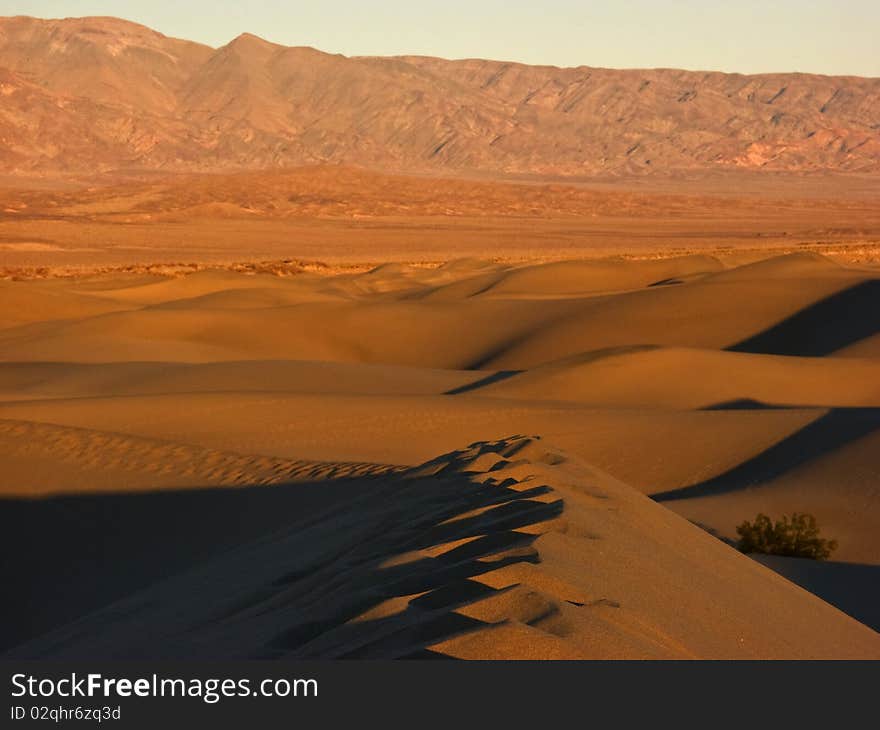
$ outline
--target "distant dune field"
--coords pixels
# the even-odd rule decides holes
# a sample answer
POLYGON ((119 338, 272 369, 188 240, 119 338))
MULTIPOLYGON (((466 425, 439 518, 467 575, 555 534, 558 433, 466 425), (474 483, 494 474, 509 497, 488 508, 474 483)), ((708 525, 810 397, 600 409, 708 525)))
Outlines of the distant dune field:
POLYGON ((741 262, 705 253, 630 261, 604 259, 523 263, 462 259, 432 266, 390 263, 367 270, 237 270, 205 264, 192 274, 137 270, 0 280, 0 454, 3 551, 23 556, 0 575, 5 587, 43 576, 22 602, 5 602, 0 649, 15 657, 422 657, 431 654, 469 658, 880 658, 876 589, 880 560, 880 276, 876 267, 804 252, 741 262), (786 559, 759 563, 729 547, 736 525, 758 513, 810 512, 840 545, 832 561, 812 571, 786 559))

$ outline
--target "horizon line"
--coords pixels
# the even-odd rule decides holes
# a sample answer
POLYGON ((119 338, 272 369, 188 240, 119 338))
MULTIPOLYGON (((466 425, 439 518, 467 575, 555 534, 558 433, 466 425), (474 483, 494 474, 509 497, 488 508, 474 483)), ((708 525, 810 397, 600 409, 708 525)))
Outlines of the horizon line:
POLYGON ((339 56, 348 59, 395 59, 418 58, 434 59, 451 62, 479 61, 538 68, 550 68, 562 70, 590 69, 614 71, 680 71, 697 74, 718 74, 731 76, 755 77, 784 75, 789 76, 806 76, 832 78, 848 78, 880 81, 880 76, 849 74, 824 73, 798 70, 747 72, 717 69, 669 66, 609 66, 584 64, 572 65, 562 65, 550 63, 532 63, 510 59, 475 56, 441 56, 416 52, 381 54, 347 54, 342 52, 330 51, 311 45, 289 45, 268 39, 250 31, 243 31, 225 43, 215 46, 205 42, 168 34, 144 23, 119 16, 101 15, 46 17, 20 14, 0 17, 0 21, 21 19, 44 22, 56 22, 92 20, 111 20, 139 27, 169 39, 203 46, 217 52, 243 37, 248 36, 282 49, 306 49, 326 55, 339 56))

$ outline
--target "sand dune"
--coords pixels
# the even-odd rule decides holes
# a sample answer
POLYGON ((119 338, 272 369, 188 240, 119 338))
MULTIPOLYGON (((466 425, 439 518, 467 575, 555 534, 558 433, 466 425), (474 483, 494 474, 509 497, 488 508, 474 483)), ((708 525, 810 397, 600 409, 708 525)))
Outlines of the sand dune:
POLYGON ((252 360, 192 364, 155 362, 131 362, 88 364, 55 362, 29 363, 0 363, 0 398, 8 401, 47 398, 159 395, 223 392, 238 393, 278 393, 372 395, 434 395, 465 387, 482 378, 475 372, 382 365, 338 363, 315 361, 252 360))
MULTIPOLYGON (((533 438, 513 437, 497 442, 482 442, 435 459, 399 475, 347 484, 351 499, 343 511, 328 493, 325 511, 302 516, 288 514, 284 526, 135 592, 73 623, 10 650, 9 657, 98 658, 393 658, 439 654, 463 658, 715 658, 879 657, 877 634, 678 518, 636 492, 533 438)), ((295 485, 261 491, 302 490, 295 485)), ((193 504, 193 520, 202 512, 193 504)))
POLYGON ((116 18, 34 19, 0 17, 0 553, 0 656, 18 659, 429 658, 498 659, 880 659, 880 127, 880 79, 792 74, 745 75, 658 69, 557 68, 473 59, 353 57, 272 43, 245 32, 216 50, 116 18), (737 526, 763 512, 774 517, 809 512, 838 547, 827 562, 737 552, 737 526))
POLYGON ((594 409, 462 396, 348 396, 220 392, 216 393, 62 399, 13 402, 0 406, 0 417, 54 422, 77 427, 136 434, 151 439, 197 444, 210 449, 289 458, 415 464, 462 438, 496 437, 531 425, 576 455, 617 476, 647 494, 676 494, 663 504, 726 537, 735 537, 734 526, 762 511, 777 514, 798 510, 814 513, 825 531, 843 541, 836 555, 842 560, 878 564, 877 513, 878 479, 876 416, 856 410, 852 428, 823 427, 824 409, 688 411, 594 409))
POLYGON ((859 407, 880 405, 880 385, 877 359, 785 357, 702 349, 648 346, 629 346, 586 353, 489 381, 470 391, 493 397, 577 402, 594 407, 621 408, 642 408, 715 409, 740 407, 794 407, 817 406, 859 407))
POLYGON ((40 496, 48 494, 79 493, 83 491, 82 483, 88 478, 88 493, 112 490, 135 491, 210 485, 234 486, 277 483, 346 476, 380 475, 396 471, 396 467, 372 464, 298 461, 207 449, 174 442, 166 442, 116 433, 74 428, 29 421, 2 420, 0 424, 0 451, 3 455, 8 485, 2 496, 40 496))
POLYGON ((493 283, 477 293, 488 296, 539 298, 543 296, 564 297, 619 291, 668 284, 679 283, 683 280, 723 269, 723 265, 715 257, 694 255, 680 258, 626 263, 597 261, 575 262, 557 262, 534 266, 528 266, 505 272, 493 283))
MULTIPOLYGON (((432 274, 399 275, 350 277, 328 290, 312 278, 313 288, 325 296, 334 293, 339 301, 326 301, 300 294, 304 284, 294 279, 284 296, 277 293, 278 281, 223 291, 223 283, 230 274, 199 274, 194 284, 196 296, 177 296, 178 283, 136 287, 135 298, 146 288, 151 305, 119 307, 133 292, 125 286, 115 301, 107 288, 97 298, 107 302, 105 314, 79 317, 72 302, 66 319, 23 324, 0 330, 0 359, 71 361, 170 360, 197 362, 236 359, 313 359, 465 369, 523 369, 602 348, 649 344, 762 352, 769 348, 756 339, 780 326, 773 355, 843 352, 877 335, 876 309, 880 288, 869 271, 842 267, 818 256, 804 254, 786 257, 757 271, 723 271, 664 286, 646 286, 669 279, 664 274, 704 264, 694 260, 651 267, 650 276, 637 264, 637 277, 607 277, 613 286, 630 285, 618 294, 595 295, 588 280, 574 293, 568 283, 596 265, 572 263, 533 267, 500 267, 494 284, 484 286, 485 273, 478 273, 481 289, 457 288, 458 298, 425 299, 439 289, 432 274), (523 278, 539 289, 536 298, 491 296, 492 290, 523 278), (786 323, 799 314, 810 322, 794 321, 786 332, 786 323), (167 289, 168 300, 157 302, 154 297, 167 289)), ((54 282, 63 295, 87 296, 73 283, 54 282)), ((454 273, 461 286, 468 284, 468 268, 454 273)), ((26 297, 28 286, 16 288, 26 297)))
POLYGON ((799 558, 792 558, 780 556, 757 556, 758 561, 827 601, 838 606, 854 617, 876 631, 880 630, 880 602, 876 593, 880 590, 880 567, 873 565, 866 565, 839 563, 826 563, 799 558))
POLYGON ((76 656, 87 644, 100 656, 156 656, 178 651, 197 656, 421 656, 427 651, 462 657, 788 657, 877 656, 876 634, 728 547, 736 525, 758 513, 811 512, 841 547, 826 568, 855 586, 843 595, 826 577, 800 581, 865 621, 876 615, 873 593, 856 584, 880 564, 880 460, 880 291, 875 271, 804 253, 734 266, 708 255, 642 262, 580 261, 525 265, 469 260, 431 267, 395 264, 335 275, 312 272, 283 276, 206 269, 184 277, 132 273, 0 282, 0 450, 9 540, 34 519, 54 520, 59 533, 35 553, 33 570, 49 570, 54 549, 82 538, 78 513, 93 521, 122 520, 101 550, 132 551, 128 578, 110 561, 104 590, 88 592, 87 568, 95 553, 77 547, 83 593, 64 610, 45 608, 28 631, 29 608, 9 609, 6 649, 26 639, 17 656, 76 656), (161 527, 164 513, 175 510, 173 526, 126 540, 123 529, 147 504, 161 527), (160 551, 174 568, 166 583, 151 565, 149 546, 164 541, 160 551), (251 525, 230 531, 238 504, 248 507, 251 525), (160 609, 186 586, 190 601, 160 609))

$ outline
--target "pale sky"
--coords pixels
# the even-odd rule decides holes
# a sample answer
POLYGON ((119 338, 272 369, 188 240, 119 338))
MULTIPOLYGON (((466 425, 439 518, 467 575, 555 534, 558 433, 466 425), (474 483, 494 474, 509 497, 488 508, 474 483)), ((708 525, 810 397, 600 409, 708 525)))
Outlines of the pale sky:
POLYGON ((245 30, 280 44, 313 46, 325 51, 354 55, 424 54, 451 58, 475 57, 564 66, 585 65, 618 68, 666 67, 751 73, 795 71, 880 77, 880 0, 599 0, 319 0, 0 0, 0 15, 22 14, 43 17, 114 15, 142 23, 166 34, 220 47, 245 30))

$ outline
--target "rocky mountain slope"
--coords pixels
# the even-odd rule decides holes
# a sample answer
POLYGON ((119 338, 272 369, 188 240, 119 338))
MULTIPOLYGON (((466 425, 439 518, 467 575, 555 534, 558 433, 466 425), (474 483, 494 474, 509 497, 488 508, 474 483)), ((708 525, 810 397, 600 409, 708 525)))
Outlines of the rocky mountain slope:
POLYGON ((115 17, 50 20, 16 17, 0 19, 0 171, 7 174, 83 172, 132 168, 184 171, 278 167, 323 162, 361 165, 399 172, 479 172, 494 175, 612 175, 733 168, 874 173, 880 171, 880 79, 792 74, 746 75, 668 70, 613 70, 588 67, 560 68, 481 60, 452 61, 425 57, 344 57, 302 47, 283 47, 245 33, 219 49, 169 37, 115 17))

